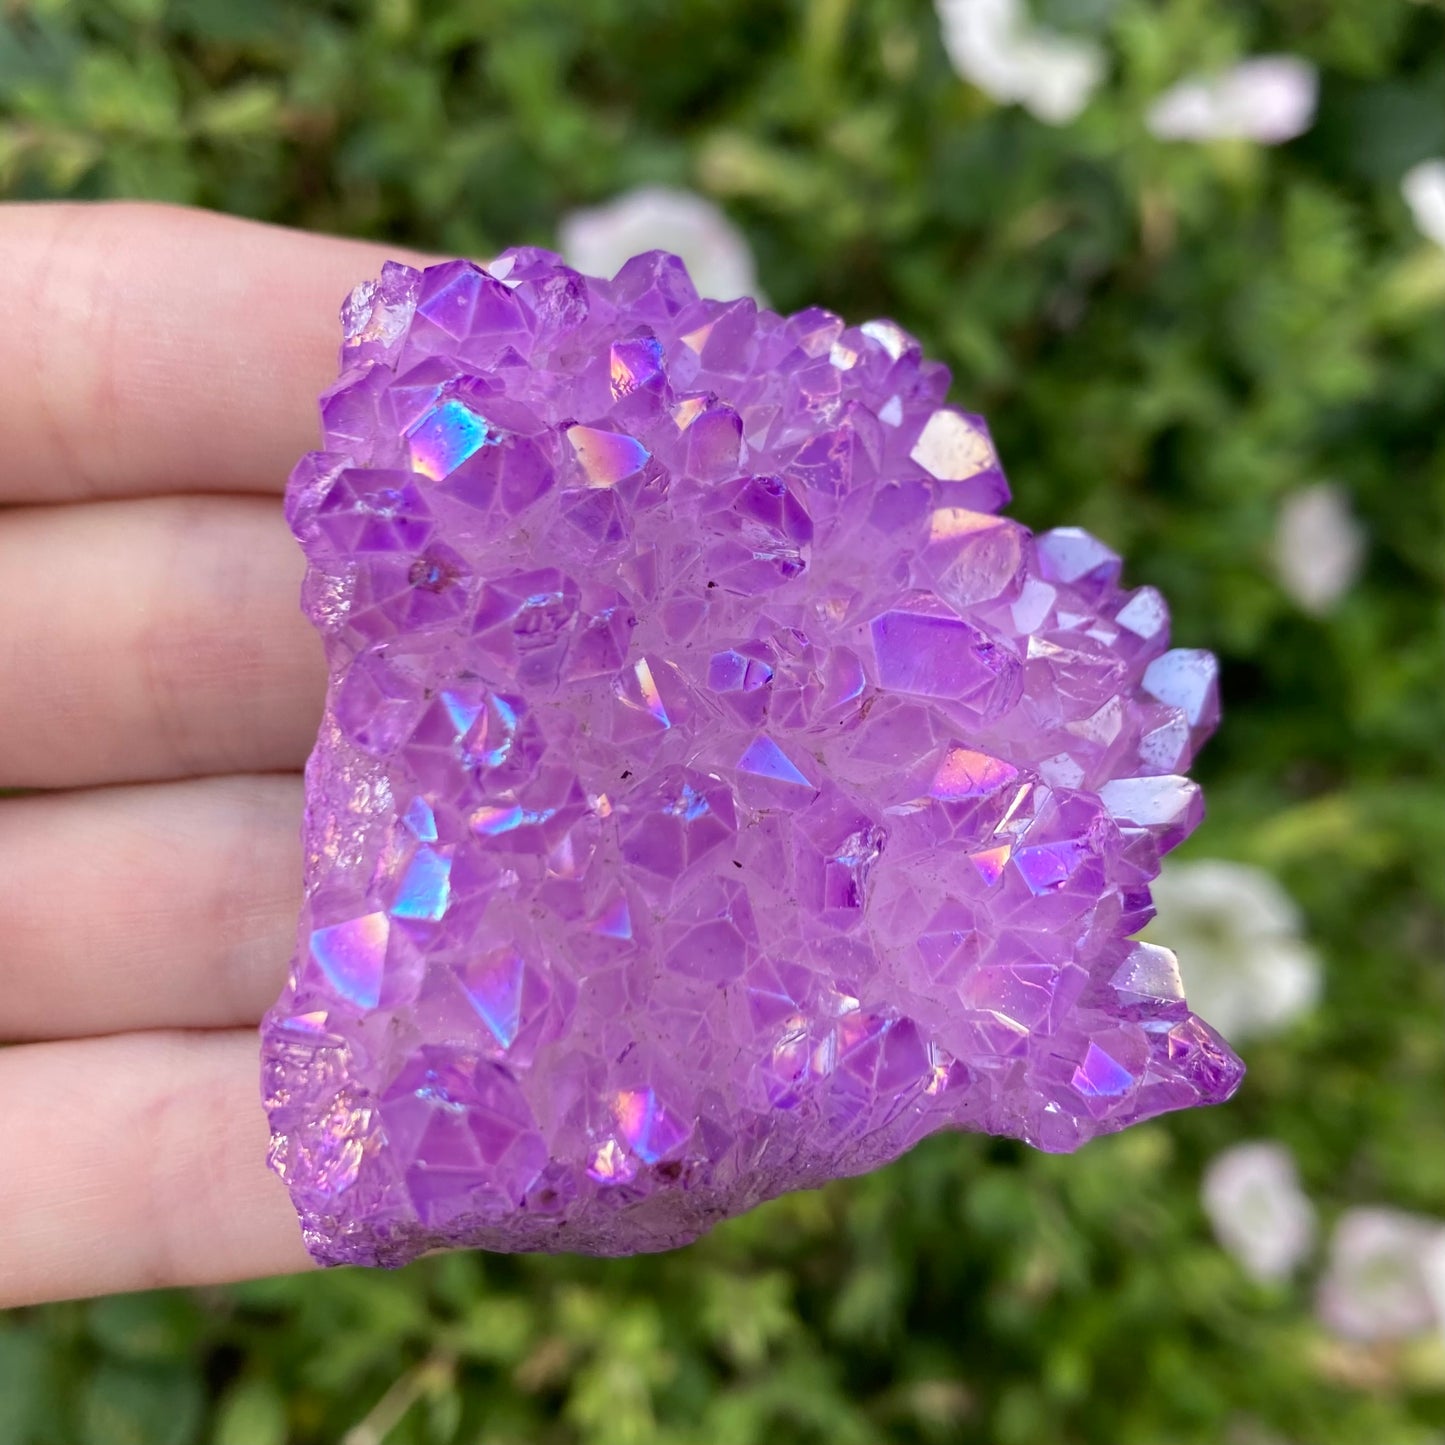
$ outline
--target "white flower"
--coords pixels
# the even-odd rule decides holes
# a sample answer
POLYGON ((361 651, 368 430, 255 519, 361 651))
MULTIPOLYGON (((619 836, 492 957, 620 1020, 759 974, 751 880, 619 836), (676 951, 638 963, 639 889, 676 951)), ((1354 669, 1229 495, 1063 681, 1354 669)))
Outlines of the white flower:
POLYGON ((1435 1321, 1441 1332, 1445 1334, 1445 1227, 1442 1227, 1427 1245, 1421 1260, 1422 1275, 1435 1317, 1435 1321))
POLYGON ((1417 227, 1426 237, 1440 246, 1445 247, 1445 159, 1434 159, 1417 164, 1403 178, 1402 191, 1417 227))
POLYGON ((1020 0, 935 0, 944 46, 956 73, 1002 103, 1020 103, 1043 122, 1060 125, 1071 121, 1083 110, 1104 76, 1105 58, 1099 46, 1031 24, 1020 0))
POLYGON ((1332 1236, 1328 1266, 1318 1288, 1317 1307, 1322 1321, 1335 1333, 1354 1340, 1400 1339, 1422 1334, 1440 1325, 1440 1316, 1427 1269, 1438 1268, 1439 1253, 1445 1246, 1445 1222, 1388 1208, 1369 1207, 1350 1209, 1340 1219, 1332 1236))
POLYGON ((1315 1238, 1315 1209, 1300 1188, 1293 1157, 1285 1146, 1270 1142, 1250 1142, 1231 1147, 1214 1158, 1206 1170, 1202 1185, 1202 1201, 1219 1243, 1257 1280, 1274 1281, 1286 1279, 1309 1253, 1315 1238))
POLYGON ((1152 886, 1157 915, 1142 935, 1149 941, 1164 944, 1176 952, 1189 1006, 1233 1042, 1279 1031, 1314 1006, 1320 992, 1321 968, 1318 957, 1300 936, 1301 920, 1296 906, 1276 881, 1259 868, 1222 860, 1168 863, 1152 886))
POLYGON ((1147 128, 1162 140, 1205 141, 1227 139, 1248 139, 1264 144, 1278 144, 1304 134, 1313 122, 1318 92, 1318 72, 1309 62, 1289 55, 1266 55, 1247 60, 1218 76, 1188 78, 1156 98, 1146 117, 1147 128))
POLYGON ((1350 510, 1347 492, 1335 484, 1320 483, 1297 490, 1286 497, 1279 511, 1274 542, 1274 564, 1281 586, 1305 611, 1323 615, 1346 592, 1358 576, 1365 550, 1365 535, 1350 510))
POLYGON ((585 274, 611 277, 634 255, 653 250, 668 251, 682 258, 700 295, 720 300, 759 295, 753 258, 744 236, 714 203, 690 192, 658 186, 636 188, 599 207, 578 210, 563 218, 559 228, 559 249, 570 265, 585 274))

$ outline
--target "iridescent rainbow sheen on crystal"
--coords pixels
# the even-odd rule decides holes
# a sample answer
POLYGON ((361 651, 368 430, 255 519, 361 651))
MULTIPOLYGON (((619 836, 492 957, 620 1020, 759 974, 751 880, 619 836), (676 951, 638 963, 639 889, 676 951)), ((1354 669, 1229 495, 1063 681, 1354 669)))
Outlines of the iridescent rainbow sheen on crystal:
POLYGON ((1121 590, 1119 557, 1078 528, 1035 535, 998 512, 1009 494, 985 422, 946 403, 947 377, 897 325, 699 300, 675 257, 639 256, 609 281, 580 276, 543 251, 515 250, 486 270, 461 260, 419 272, 391 264, 347 301, 341 378, 321 399, 326 448, 297 464, 286 511, 309 562, 304 605, 327 646, 332 685, 308 777, 306 897, 290 979, 262 1031, 273 1165, 290 1187, 310 1249, 320 1261, 398 1264, 439 1245, 617 1252, 669 1248, 769 1196, 882 1164, 938 1129, 991 1130, 1055 1151, 1171 1109, 1228 1098, 1241 1070, 1225 1043, 1187 1008, 1172 954, 1131 937, 1148 920, 1159 857, 1198 824, 1203 803, 1184 769, 1218 718, 1213 658, 1168 646, 1168 610, 1154 589, 1121 590))
POLYGON ((432 480, 440 480, 448 476, 488 441, 488 426, 485 420, 458 399, 448 399, 428 412, 407 431, 408 449, 413 470, 432 480))
POLYGON ((332 990, 340 997, 357 1006, 367 1008, 375 1007, 379 1001, 382 973, 389 936, 389 923, 385 913, 373 912, 368 914, 314 930, 310 936, 309 956, 320 968, 332 990))
POLYGON ((567 438, 589 485, 597 487, 611 487, 640 471, 649 459, 650 453, 638 440, 624 433, 610 432, 591 427, 573 426, 567 429, 567 438))

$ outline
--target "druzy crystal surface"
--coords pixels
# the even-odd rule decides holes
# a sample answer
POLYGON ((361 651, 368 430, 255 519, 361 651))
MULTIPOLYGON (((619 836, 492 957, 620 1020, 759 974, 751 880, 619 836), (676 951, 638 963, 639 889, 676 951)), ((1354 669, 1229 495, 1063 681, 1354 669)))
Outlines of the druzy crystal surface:
POLYGON ((1130 938, 1148 919, 1158 860, 1200 820, 1201 795, 1183 771, 1218 717, 1213 658, 1169 647, 1166 605, 1153 589, 1121 590, 1119 557, 1071 527, 1036 536, 998 512, 1009 493, 984 421, 945 403, 948 374, 895 325, 700 300, 676 257, 640 255, 609 281, 580 276, 545 251, 515 250, 490 265, 388 266, 345 304, 341 378, 321 399, 325 448, 298 463, 287 491, 288 517, 309 561, 303 601, 329 656, 330 693, 307 775, 304 906, 290 979, 262 1029, 272 1155, 320 1261, 397 1264, 439 1245, 622 1253, 671 1247, 769 1196, 882 1164, 940 1128, 992 1131, 1058 1151, 1164 1111, 1227 1098, 1241 1075, 1233 1053, 1186 1005, 1172 954, 1130 938))

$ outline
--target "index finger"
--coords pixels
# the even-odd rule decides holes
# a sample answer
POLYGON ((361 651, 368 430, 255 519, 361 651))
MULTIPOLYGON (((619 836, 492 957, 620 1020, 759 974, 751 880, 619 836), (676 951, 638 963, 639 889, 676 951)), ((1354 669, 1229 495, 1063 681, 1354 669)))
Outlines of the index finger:
POLYGON ((397 248, 310 234, 181 207, 128 203, 0 205, 0 272, 6 279, 6 325, 0 329, 0 437, 0 504, 146 495, 182 491, 279 491, 297 457, 318 442, 317 393, 334 379, 340 336, 337 310, 352 286, 373 276, 388 257, 426 264, 425 259, 397 248))

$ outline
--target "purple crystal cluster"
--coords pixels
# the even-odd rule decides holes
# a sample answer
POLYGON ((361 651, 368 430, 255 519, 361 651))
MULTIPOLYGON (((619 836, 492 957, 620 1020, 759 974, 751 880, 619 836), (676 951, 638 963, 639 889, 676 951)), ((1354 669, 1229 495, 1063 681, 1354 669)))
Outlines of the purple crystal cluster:
POLYGON ((1158 860, 1200 820, 1201 796, 1183 770, 1218 716, 1213 658, 1169 647, 1166 606, 1153 588, 1121 591, 1119 557, 1076 528, 1036 535, 997 513, 1009 494, 985 423, 944 403, 949 375, 895 325, 700 300, 676 257, 643 254, 608 281, 580 276, 547 252, 516 249, 487 269, 459 260, 418 272, 392 263, 346 302, 341 378, 321 399, 326 448, 301 460, 288 486, 288 518, 310 561, 303 601, 330 658, 327 710, 307 774, 305 902, 290 980, 262 1027, 273 1166, 289 1187, 318 1260, 396 1265, 439 1245, 623 1253, 672 1247, 768 1197, 881 1165, 940 1128, 992 1131, 1058 1151, 1164 1111, 1227 1098, 1242 1070, 1223 1040, 1187 1008, 1172 954, 1130 938, 1148 919, 1158 860))

